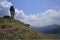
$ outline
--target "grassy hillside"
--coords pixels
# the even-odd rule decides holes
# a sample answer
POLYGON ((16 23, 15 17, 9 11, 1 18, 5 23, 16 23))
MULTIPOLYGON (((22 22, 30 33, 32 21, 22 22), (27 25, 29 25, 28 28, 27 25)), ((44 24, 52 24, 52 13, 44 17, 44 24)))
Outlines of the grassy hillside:
POLYGON ((38 31, 32 29, 28 27, 27 28, 27 24, 21 22, 15 19, 7 18, 0 18, 0 40, 19 40, 17 39, 22 40, 35 40, 46 39, 50 39, 50 37, 40 32, 36 32, 38 31))

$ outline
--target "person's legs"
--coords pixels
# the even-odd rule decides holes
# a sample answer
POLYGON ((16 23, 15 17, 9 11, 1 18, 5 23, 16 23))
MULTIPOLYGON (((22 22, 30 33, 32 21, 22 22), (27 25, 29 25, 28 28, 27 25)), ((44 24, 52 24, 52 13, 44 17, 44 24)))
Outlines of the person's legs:
POLYGON ((12 17, 12 10, 11 12, 11 19, 12 17))
POLYGON ((11 18, 15 18, 14 17, 15 12, 13 11, 11 11, 11 18))
POLYGON ((14 13, 12 10, 11 15, 11 17, 14 18, 15 11, 14 13))

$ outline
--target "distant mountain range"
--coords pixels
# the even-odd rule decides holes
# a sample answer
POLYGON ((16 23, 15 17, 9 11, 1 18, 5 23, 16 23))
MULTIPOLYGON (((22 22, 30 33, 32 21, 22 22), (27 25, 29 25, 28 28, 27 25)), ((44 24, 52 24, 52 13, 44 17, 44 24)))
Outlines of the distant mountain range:
POLYGON ((52 25, 50 25, 42 27, 31 27, 34 29, 41 32, 48 34, 55 34, 60 33, 60 25, 54 24, 52 25))

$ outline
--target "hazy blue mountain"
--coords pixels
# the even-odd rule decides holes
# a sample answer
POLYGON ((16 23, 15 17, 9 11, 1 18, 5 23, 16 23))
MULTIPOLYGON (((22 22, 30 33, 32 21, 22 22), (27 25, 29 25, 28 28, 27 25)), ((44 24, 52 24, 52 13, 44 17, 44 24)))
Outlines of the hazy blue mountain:
POLYGON ((52 34, 60 33, 60 25, 54 24, 55 25, 50 25, 43 27, 32 27, 33 29, 43 32, 43 33, 52 34))

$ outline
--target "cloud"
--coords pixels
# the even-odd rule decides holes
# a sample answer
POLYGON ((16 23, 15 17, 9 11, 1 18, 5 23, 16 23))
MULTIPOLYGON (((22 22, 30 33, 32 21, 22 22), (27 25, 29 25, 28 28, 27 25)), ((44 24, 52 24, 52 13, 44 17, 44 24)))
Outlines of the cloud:
POLYGON ((24 10, 21 10, 15 9, 15 18, 19 20, 24 20, 26 15, 25 14, 23 11, 24 10))
POLYGON ((59 24, 60 26, 60 10, 49 9, 44 12, 42 12, 36 15, 37 14, 30 15, 25 17, 25 18, 24 22, 28 23, 34 26, 43 26, 55 24, 59 24))
POLYGON ((9 8, 12 4, 9 2, 6 1, 8 0, 0 0, 0 17, 4 16, 5 15, 9 15, 9 8), (4 14, 3 15, 3 13, 4 13, 4 14))
POLYGON ((28 16, 25 14, 23 10, 19 10, 21 11, 17 10, 19 11, 17 15, 17 18, 20 20, 24 21, 24 22, 29 24, 33 26, 43 26, 55 24, 59 24, 60 26, 60 10, 49 9, 44 12, 42 12, 38 14, 33 14, 32 16, 32 14, 28 16))
MULTIPOLYGON (((60 10, 48 9, 43 12, 36 14, 36 13, 32 15, 32 14, 27 16, 23 10, 19 10, 15 8, 15 14, 16 12, 15 17, 15 19, 17 19, 24 22, 29 24, 33 26, 43 26, 55 24, 59 24, 60 26, 60 10)), ((6 15, 10 15, 9 9, 12 4, 11 2, 7 2, 7 0, 0 0, 0 17, 6 15)))
POLYGON ((6 2, 8 0, 0 0, 0 2, 6 2))
MULTIPOLYGON (((43 12, 38 15, 35 15, 35 19, 34 20, 31 18, 32 19, 31 22, 33 22, 33 23, 30 23, 32 25, 32 24, 36 26, 46 26, 46 25, 59 24, 60 25, 60 10, 53 10, 53 9, 48 9, 48 10, 46 10, 45 12, 43 12), (33 21, 32 21, 33 20, 33 21), (34 22, 33 21, 34 21, 34 22)), ((33 15, 32 16, 33 16, 33 15)))

